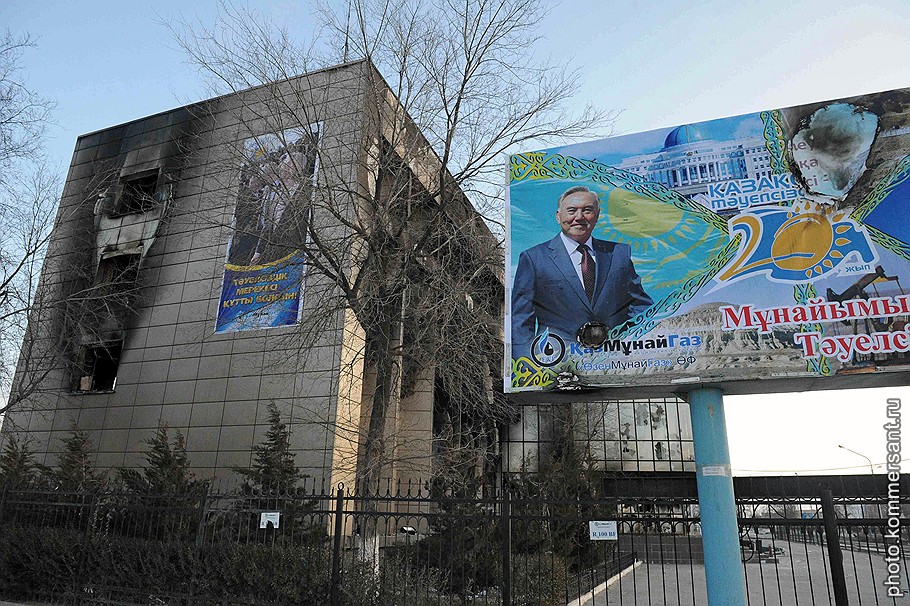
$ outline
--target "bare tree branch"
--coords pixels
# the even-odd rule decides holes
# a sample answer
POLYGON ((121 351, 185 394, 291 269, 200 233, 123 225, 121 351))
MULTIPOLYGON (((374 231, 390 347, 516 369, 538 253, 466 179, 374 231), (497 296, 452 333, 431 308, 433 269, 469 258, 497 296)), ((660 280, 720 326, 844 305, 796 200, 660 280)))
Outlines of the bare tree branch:
MULTIPOLYGON (((17 357, 20 353, 20 346, 27 333, 27 322, 37 296, 38 282, 59 197, 58 183, 59 175, 49 167, 43 148, 44 138, 54 105, 28 88, 21 76, 22 53, 35 44, 30 35, 15 36, 8 31, 0 37, 0 402, 0 416, 23 399, 20 395, 23 391, 32 392, 32 387, 14 379, 17 357)), ((34 359, 33 365, 48 367, 34 359)))
POLYGON ((502 249, 486 224, 499 225, 498 184, 490 175, 502 170, 501 155, 517 146, 558 142, 611 129, 613 114, 589 107, 576 114, 569 105, 581 74, 565 65, 537 61, 532 53, 547 11, 529 0, 352 0, 350 8, 324 4, 318 9, 324 26, 311 41, 299 41, 252 11, 222 3, 220 20, 213 26, 184 22, 167 24, 174 38, 219 94, 251 90, 241 94, 241 138, 305 128, 322 120, 317 110, 330 92, 320 88, 317 67, 349 58, 363 60, 364 94, 348 100, 351 115, 364 115, 361 138, 341 153, 363 169, 357 177, 345 172, 345 163, 323 162, 310 200, 306 237, 295 243, 309 269, 323 277, 318 314, 301 319, 295 341, 305 349, 326 329, 352 313, 364 337, 363 351, 354 357, 370 368, 376 381, 364 420, 335 429, 359 442, 358 479, 376 483, 397 453, 389 417, 411 390, 416 376, 427 376, 444 397, 437 402, 440 448, 491 450, 498 426, 513 414, 492 388, 501 360, 502 249))

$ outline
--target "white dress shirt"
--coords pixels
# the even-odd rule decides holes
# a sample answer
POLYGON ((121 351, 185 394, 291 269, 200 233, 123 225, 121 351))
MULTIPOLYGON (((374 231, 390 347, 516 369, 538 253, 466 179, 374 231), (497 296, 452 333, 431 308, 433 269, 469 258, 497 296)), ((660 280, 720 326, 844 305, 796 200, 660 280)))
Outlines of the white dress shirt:
MULTIPOLYGON (((579 243, 566 236, 563 232, 560 232, 560 236, 572 262, 574 268, 580 282, 584 289, 584 282, 581 268, 582 254, 578 249, 579 243)), ((595 259, 593 245, 593 237, 589 237, 584 244, 588 249, 588 252, 591 257, 591 262, 596 264, 595 259)))

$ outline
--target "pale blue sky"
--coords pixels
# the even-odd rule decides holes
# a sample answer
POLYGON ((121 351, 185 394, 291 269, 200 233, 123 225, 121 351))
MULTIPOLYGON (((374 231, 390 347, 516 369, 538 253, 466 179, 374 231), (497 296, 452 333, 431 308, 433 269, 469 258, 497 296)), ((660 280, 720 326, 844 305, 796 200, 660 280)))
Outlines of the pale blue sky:
MULTIPOLYGON (((816 101, 910 86, 910 2, 899 0, 864 2, 838 0, 726 2, 713 1, 585 2, 579 0, 562 3, 540 27, 539 53, 561 63, 573 58, 586 72, 578 83, 577 100, 622 112, 616 124, 616 133, 630 133, 816 101)), ((47 148, 53 160, 66 168, 77 136, 206 97, 205 88, 158 20, 183 17, 209 22, 217 10, 213 1, 159 0, 152 4, 120 1, 8 0, 0 3, 0 22, 14 33, 31 32, 40 45, 23 57, 27 81, 34 90, 59 103, 47 148)), ((866 461, 836 447, 840 443, 881 463, 885 453, 883 432, 885 396, 898 396, 910 403, 910 388, 871 391, 726 398, 733 463, 735 469, 777 471, 854 467, 861 472, 866 461)), ((254 6, 305 37, 312 30, 311 3, 261 0, 254 6)))

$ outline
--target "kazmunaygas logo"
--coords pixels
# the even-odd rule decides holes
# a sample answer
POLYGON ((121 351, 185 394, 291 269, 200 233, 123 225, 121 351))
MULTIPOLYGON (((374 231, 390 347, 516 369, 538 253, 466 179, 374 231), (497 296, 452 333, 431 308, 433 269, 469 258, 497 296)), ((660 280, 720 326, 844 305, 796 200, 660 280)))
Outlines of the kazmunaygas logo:
POLYGON ((547 328, 543 333, 537 336, 532 343, 530 353, 533 360, 538 364, 545 367, 550 367, 560 362, 564 358, 566 351, 565 341, 558 335, 549 333, 547 328))

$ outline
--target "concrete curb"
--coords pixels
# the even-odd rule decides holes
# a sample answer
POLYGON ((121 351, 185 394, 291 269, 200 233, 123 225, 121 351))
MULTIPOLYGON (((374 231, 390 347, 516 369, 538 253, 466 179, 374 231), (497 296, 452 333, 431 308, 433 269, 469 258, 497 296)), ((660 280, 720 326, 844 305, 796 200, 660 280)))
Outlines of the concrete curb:
POLYGON ((636 560, 633 564, 613 576, 589 592, 571 602, 566 606, 585 606, 595 600, 607 590, 612 585, 624 576, 642 564, 642 561, 636 560))

